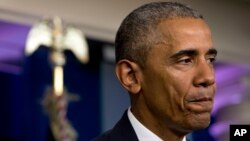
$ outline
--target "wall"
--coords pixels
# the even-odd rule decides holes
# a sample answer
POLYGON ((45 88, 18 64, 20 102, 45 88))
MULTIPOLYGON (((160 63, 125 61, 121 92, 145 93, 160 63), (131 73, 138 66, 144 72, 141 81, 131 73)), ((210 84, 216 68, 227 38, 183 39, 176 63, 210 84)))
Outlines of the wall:
MULTIPOLYGON (((108 41, 113 41, 117 29, 123 18, 133 9, 142 4, 153 0, 130 0, 126 1, 120 0, 108 0, 104 1, 98 0, 84 0, 66 1, 68 0, 52 1, 46 0, 42 1, 22 0, 22 2, 15 0, 1 0, 0 5, 0 19, 5 19, 13 21, 20 22, 27 24, 32 24, 42 18, 47 16, 54 16, 56 15, 61 17, 69 24, 73 24, 81 28, 86 33, 88 37, 93 37, 97 39, 108 41)), ((178 0, 180 1, 189 4, 203 13, 212 29, 214 37, 215 47, 219 49, 219 59, 228 62, 232 62, 249 63, 245 61, 250 59, 248 52, 250 52, 250 43, 248 40, 250 36, 250 2, 246 0, 178 0)))

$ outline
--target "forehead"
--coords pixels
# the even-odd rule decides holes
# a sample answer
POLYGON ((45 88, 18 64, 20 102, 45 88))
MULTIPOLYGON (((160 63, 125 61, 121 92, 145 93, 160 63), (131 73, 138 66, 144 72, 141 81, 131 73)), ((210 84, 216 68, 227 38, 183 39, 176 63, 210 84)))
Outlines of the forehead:
POLYGON ((170 46, 171 50, 179 50, 187 48, 198 49, 208 49, 213 47, 211 32, 208 26, 205 21, 201 19, 187 18, 174 18, 172 19, 164 20, 161 22, 159 24, 156 31, 157 31, 159 39, 159 44, 162 44, 170 46))

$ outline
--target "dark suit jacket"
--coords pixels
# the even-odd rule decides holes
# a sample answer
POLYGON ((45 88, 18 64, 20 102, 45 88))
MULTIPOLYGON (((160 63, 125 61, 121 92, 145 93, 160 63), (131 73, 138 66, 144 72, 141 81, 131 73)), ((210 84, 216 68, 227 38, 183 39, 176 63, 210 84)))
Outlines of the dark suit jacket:
MULTIPOLYGON (((129 120, 127 114, 127 110, 123 115, 120 121, 110 130, 106 132, 100 136, 97 137, 90 141, 139 141, 133 128, 129 120)), ((191 141, 191 140, 187 138, 186 141, 191 141)))
POLYGON ((133 128, 129 120, 127 114, 127 110, 123 115, 122 117, 114 127, 110 130, 106 132, 100 136, 92 140, 93 141, 139 141, 133 128))

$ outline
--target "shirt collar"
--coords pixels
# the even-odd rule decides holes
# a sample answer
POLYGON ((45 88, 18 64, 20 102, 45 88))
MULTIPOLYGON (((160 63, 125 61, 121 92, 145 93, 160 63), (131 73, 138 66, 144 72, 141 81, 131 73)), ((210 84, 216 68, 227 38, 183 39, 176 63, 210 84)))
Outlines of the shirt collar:
MULTIPOLYGON (((141 123, 136 118, 131 111, 131 108, 129 108, 127 114, 131 124, 139 140, 140 141, 163 141, 163 140, 147 128, 141 123)), ((186 141, 186 139, 184 136, 183 141, 186 141)))

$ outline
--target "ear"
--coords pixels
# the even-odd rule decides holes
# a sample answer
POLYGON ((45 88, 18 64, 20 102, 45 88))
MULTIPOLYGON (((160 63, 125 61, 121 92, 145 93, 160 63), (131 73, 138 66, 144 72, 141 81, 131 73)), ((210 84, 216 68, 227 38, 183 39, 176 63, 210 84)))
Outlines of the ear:
POLYGON ((140 81, 141 77, 140 76, 141 70, 139 66, 135 63, 124 59, 125 60, 120 60, 116 65, 115 71, 118 79, 124 88, 128 90, 131 94, 138 94, 141 90, 141 85, 140 81))

